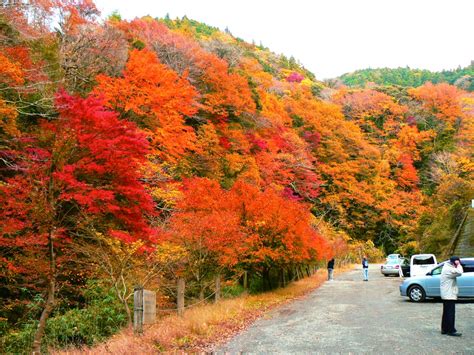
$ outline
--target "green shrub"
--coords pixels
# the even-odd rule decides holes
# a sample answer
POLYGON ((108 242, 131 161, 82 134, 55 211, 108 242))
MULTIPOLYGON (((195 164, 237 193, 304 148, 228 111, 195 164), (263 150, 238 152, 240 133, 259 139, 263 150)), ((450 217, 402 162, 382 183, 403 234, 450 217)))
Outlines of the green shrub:
POLYGON ((235 283, 231 285, 227 285, 222 288, 222 293, 225 298, 231 298, 236 297, 240 295, 244 292, 244 290, 243 286, 238 283, 235 283))
MULTIPOLYGON (((47 322, 45 334, 43 341, 43 348, 45 351, 49 348, 60 348, 72 346, 92 345, 109 337, 126 325, 127 319, 123 306, 116 298, 112 291, 102 288, 98 283, 89 283, 87 288, 84 294, 87 301, 87 307, 80 309, 72 309, 68 310, 62 314, 54 314, 47 322)), ((37 321, 24 324, 20 329, 12 330, 0 339, 1 353, 13 353, 18 354, 27 353, 30 349, 36 328, 38 323, 37 321)))

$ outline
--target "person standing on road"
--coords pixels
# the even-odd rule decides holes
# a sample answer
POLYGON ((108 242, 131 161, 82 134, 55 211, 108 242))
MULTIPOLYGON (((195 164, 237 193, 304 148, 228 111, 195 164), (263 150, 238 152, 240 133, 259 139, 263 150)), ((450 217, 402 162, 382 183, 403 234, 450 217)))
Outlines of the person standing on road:
POLYGON ((368 281, 368 278, 369 264, 366 256, 364 256, 362 261, 363 275, 364 281, 368 281))
POLYGON ((455 303, 457 299, 458 292, 457 281, 457 277, 461 276, 463 272, 459 257, 455 256, 452 256, 449 261, 444 264, 442 270, 440 280, 440 291, 443 302, 443 309, 441 329, 441 334, 444 334, 452 336, 461 336, 462 334, 457 332, 455 328, 455 303))
POLYGON ((333 281, 333 277, 334 267, 335 261, 333 257, 328 263, 327 265, 328 273, 328 281, 333 281))

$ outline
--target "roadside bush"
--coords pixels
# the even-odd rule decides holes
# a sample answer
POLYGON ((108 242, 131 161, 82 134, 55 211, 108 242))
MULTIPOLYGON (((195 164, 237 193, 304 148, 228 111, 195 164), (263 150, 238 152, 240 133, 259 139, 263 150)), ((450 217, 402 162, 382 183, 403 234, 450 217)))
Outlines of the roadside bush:
MULTIPOLYGON (((49 348, 60 348, 72 346, 79 347, 85 345, 92 345, 110 336, 118 331, 127 324, 127 319, 123 306, 115 296, 112 290, 105 289, 97 283, 90 282, 84 293, 87 303, 87 307, 80 309, 71 309, 62 314, 56 314, 47 321, 46 332, 43 342, 43 348, 45 351, 49 348)), ((0 341, 2 353, 27 353, 30 349, 37 325, 37 321, 32 321, 23 325, 21 329, 12 330, 4 335, 0 341)))
POLYGON ((227 298, 233 298, 239 296, 245 291, 243 287, 243 286, 238 283, 235 282, 229 285, 224 285, 222 288, 222 295, 227 298))

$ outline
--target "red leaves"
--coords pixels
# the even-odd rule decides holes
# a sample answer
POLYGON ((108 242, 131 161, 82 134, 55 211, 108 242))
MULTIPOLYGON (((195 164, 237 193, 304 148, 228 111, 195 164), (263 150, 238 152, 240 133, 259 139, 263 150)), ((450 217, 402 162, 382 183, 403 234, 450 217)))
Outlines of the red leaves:
POLYGON ((304 78, 305 77, 301 74, 297 72, 292 72, 286 79, 286 81, 291 82, 293 82, 300 83, 304 78))
POLYGON ((147 238, 152 233, 144 216, 154 214, 154 206, 150 197, 141 183, 139 170, 146 159, 146 155, 149 151, 148 143, 144 134, 138 131, 134 123, 119 120, 116 113, 106 110, 99 99, 91 97, 85 99, 73 97, 63 92, 57 96, 56 103, 60 117, 55 121, 41 125, 33 139, 23 140, 24 149, 22 153, 23 167, 22 174, 8 180, 1 186, 0 199, 4 207, 4 224, 1 230, 1 235, 21 233, 24 237, 37 234, 39 230, 49 230, 62 227, 63 218, 58 215, 64 205, 74 203, 77 207, 71 211, 81 210, 76 222, 82 219, 107 220, 106 226, 112 229, 121 229, 130 234, 130 239, 147 238))
POLYGON ((399 160, 398 160, 401 166, 396 172, 396 178, 398 183, 402 186, 408 188, 414 188, 418 184, 419 180, 417 172, 413 164, 413 160, 410 155, 405 153, 400 155, 399 160))
POLYGON ((54 177, 62 187, 61 200, 73 200, 84 208, 86 212, 94 214, 111 214, 125 224, 126 228, 142 236, 146 235, 148 228, 142 214, 153 214, 153 205, 143 186, 139 181, 139 168, 146 160, 145 156, 149 150, 145 135, 137 130, 135 124, 125 121, 119 121, 116 113, 104 109, 100 100, 92 97, 84 99, 69 96, 65 93, 61 93, 56 100, 63 120, 60 129, 62 134, 75 142, 77 155, 75 159, 70 160, 58 171, 54 172, 54 177))

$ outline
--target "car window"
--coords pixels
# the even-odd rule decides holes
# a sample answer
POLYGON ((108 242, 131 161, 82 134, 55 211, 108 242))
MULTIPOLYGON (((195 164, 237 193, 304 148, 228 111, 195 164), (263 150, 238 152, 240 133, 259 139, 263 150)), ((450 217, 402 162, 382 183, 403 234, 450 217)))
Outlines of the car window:
POLYGON ((389 265, 395 265, 399 264, 399 260, 397 259, 391 259, 387 261, 386 264, 389 265))
POLYGON ((474 260, 470 260, 468 261, 461 261, 461 264, 463 268, 464 272, 464 273, 469 272, 474 272, 474 260))
POLYGON ((432 257, 428 257, 430 258, 414 258, 413 261, 413 265, 424 265, 435 264, 434 258, 432 257))
POLYGON ((441 265, 437 267, 432 270, 432 275, 440 275, 442 271, 443 265, 441 265))

